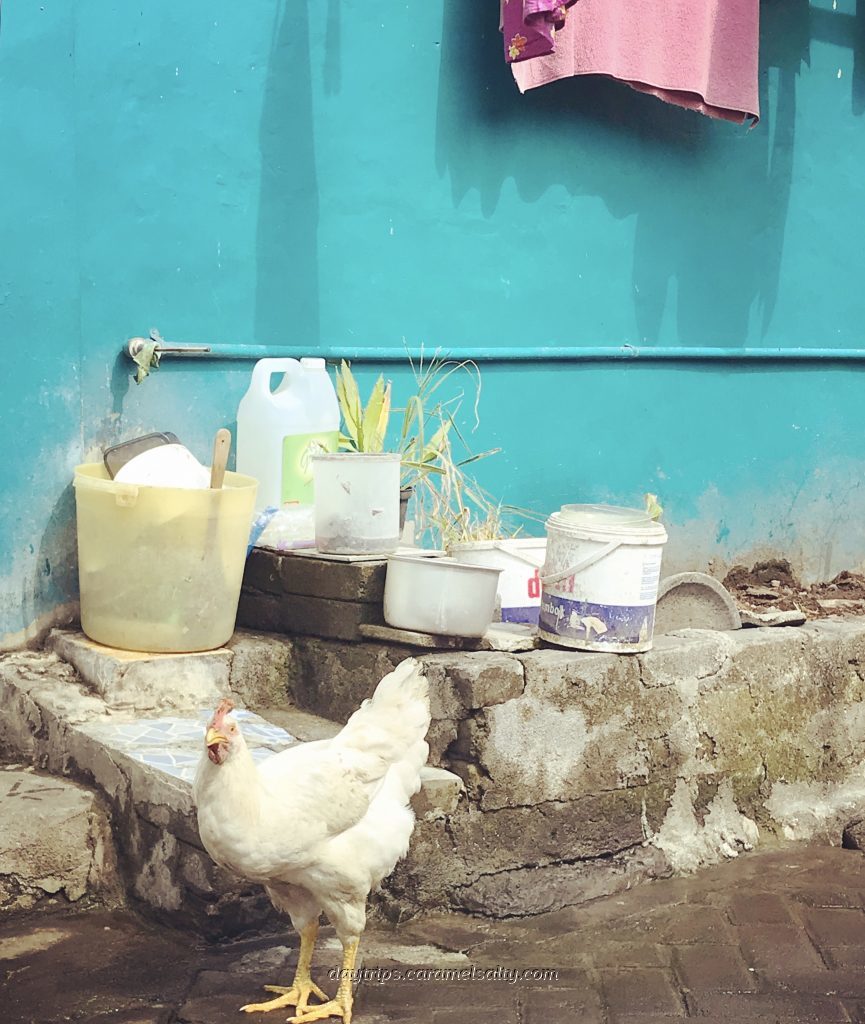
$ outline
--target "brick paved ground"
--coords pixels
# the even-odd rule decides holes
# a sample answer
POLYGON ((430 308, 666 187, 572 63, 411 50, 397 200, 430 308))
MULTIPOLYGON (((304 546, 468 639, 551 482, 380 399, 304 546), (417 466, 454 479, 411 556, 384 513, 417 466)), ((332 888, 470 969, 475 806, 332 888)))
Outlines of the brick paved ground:
MULTIPOLYGON (((366 938, 364 968, 374 976, 357 987, 356 1024, 421 1024, 533 1024, 577 1021, 583 1024, 665 1024, 694 1017, 704 1024, 738 1021, 830 1023, 865 1019, 865 861, 858 851, 797 847, 745 857, 692 878, 661 881, 620 896, 528 920, 494 922, 448 917, 409 922, 392 933, 377 927, 366 938), (425 968, 475 972, 475 980, 395 980, 384 973, 425 968), (478 980, 478 971, 496 967, 510 971, 531 968, 557 971, 555 980, 478 980)), ((295 954, 270 937, 202 949, 186 936, 149 925, 128 914, 91 913, 67 916, 45 914, 0 925, 0 1019, 6 1024, 56 1024, 67 1019, 97 1024, 207 1024, 284 1020, 286 1012, 241 1018, 236 1008, 257 995, 258 984, 287 981, 295 954)), ((323 988, 335 988, 326 971, 339 958, 333 940, 324 935, 317 978, 323 988)))

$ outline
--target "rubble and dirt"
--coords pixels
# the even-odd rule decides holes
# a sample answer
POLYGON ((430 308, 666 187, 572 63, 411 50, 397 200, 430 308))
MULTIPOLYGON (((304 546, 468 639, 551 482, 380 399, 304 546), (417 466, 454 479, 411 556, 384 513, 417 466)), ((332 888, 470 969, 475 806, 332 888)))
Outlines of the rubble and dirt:
POLYGON ((742 611, 756 613, 757 621, 768 624, 761 616, 775 612, 795 612, 800 614, 794 618, 787 615, 786 624, 797 624, 803 620, 865 614, 865 576, 854 572, 842 571, 831 581, 804 585, 796 578, 789 561, 774 559, 756 563, 751 569, 741 565, 733 566, 722 583, 731 593, 742 611))

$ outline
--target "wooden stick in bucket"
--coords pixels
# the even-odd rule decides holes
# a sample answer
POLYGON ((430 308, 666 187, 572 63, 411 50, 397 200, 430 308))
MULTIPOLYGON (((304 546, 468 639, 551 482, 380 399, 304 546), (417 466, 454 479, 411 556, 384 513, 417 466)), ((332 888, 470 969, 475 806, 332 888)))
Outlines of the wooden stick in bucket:
POLYGON ((231 443, 231 435, 229 429, 223 428, 217 431, 214 442, 211 470, 210 489, 222 489, 231 443))

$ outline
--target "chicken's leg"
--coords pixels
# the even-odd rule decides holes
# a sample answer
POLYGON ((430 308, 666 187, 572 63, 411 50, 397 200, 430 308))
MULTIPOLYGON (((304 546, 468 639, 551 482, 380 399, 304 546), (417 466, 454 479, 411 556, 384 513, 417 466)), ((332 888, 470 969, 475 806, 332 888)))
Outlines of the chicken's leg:
POLYGON ((261 1003, 246 1004, 240 1009, 247 1013, 271 1011, 289 1006, 295 1006, 299 1012, 307 1011, 309 998, 312 994, 323 1000, 328 1000, 327 996, 311 979, 310 970, 314 948, 318 931, 318 921, 313 921, 300 931, 301 942, 297 969, 291 988, 272 985, 264 986, 265 991, 277 993, 277 998, 261 1003))
POLYGON ((344 1024, 350 1024, 353 1004, 352 985, 359 940, 354 940, 344 946, 344 953, 341 974, 341 978, 335 998, 322 1004, 313 1006, 288 1019, 289 1024, 304 1024, 325 1019, 329 1017, 342 1017, 344 1024))

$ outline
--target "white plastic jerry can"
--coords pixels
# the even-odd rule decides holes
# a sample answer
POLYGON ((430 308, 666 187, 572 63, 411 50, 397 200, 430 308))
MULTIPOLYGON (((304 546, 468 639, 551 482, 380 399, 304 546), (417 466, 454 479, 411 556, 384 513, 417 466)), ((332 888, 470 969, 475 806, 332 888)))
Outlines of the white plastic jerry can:
POLYGON ((269 358, 258 361, 253 369, 250 386, 240 403, 237 416, 237 471, 259 480, 256 510, 289 502, 313 503, 313 488, 311 455, 323 451, 332 452, 338 449, 340 414, 336 393, 326 368, 325 360, 320 358, 269 358), (275 390, 271 391, 271 378, 281 372, 282 378, 275 390))

